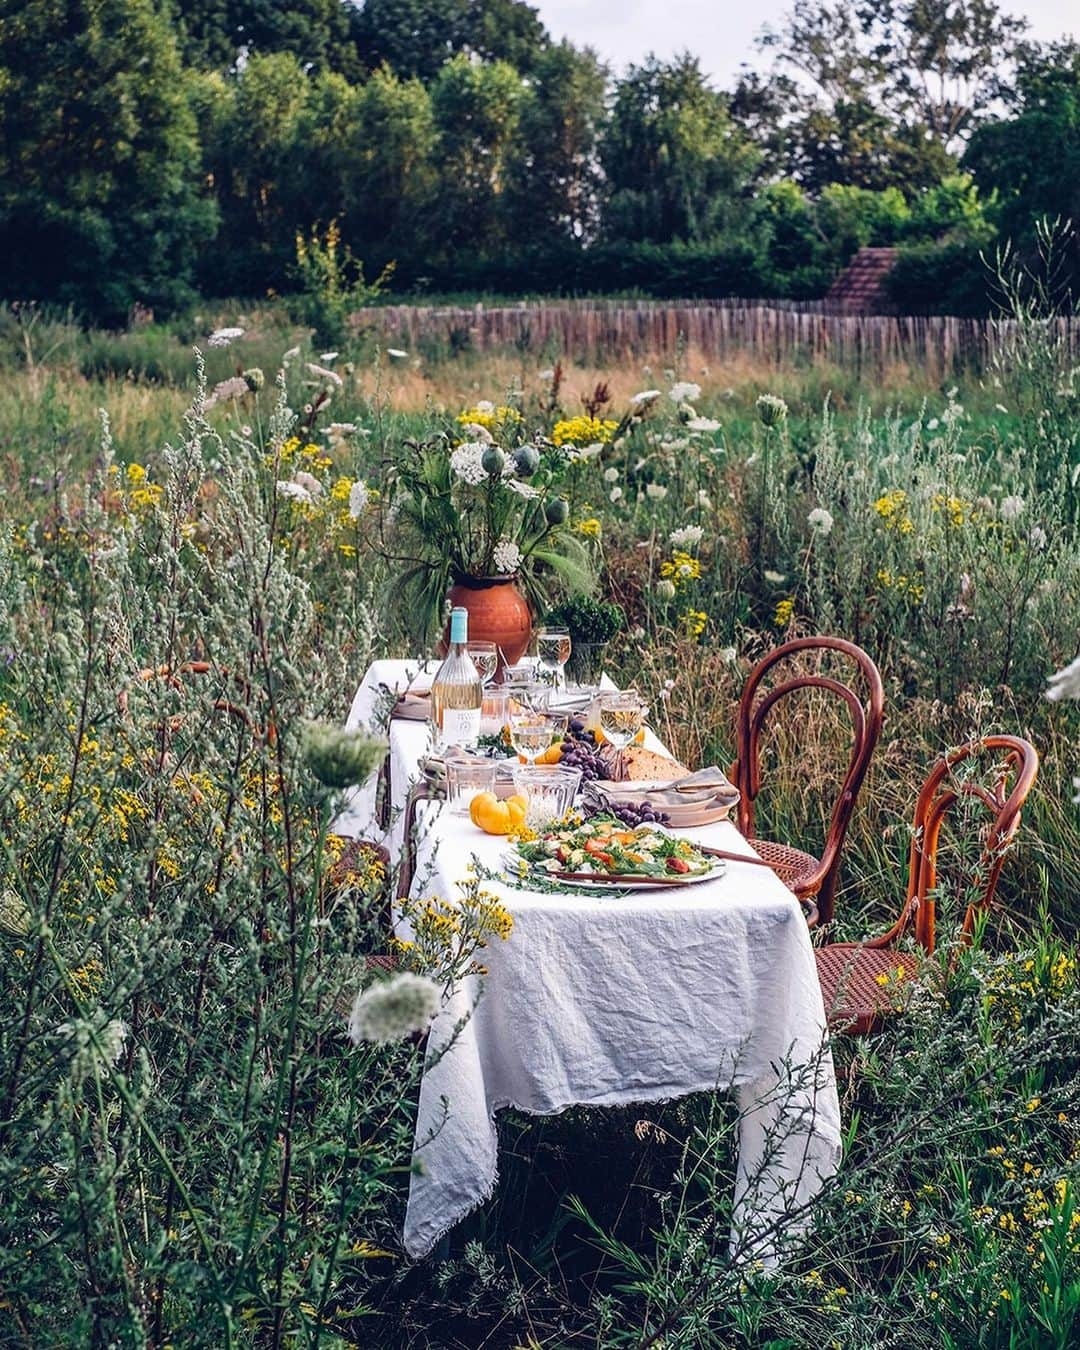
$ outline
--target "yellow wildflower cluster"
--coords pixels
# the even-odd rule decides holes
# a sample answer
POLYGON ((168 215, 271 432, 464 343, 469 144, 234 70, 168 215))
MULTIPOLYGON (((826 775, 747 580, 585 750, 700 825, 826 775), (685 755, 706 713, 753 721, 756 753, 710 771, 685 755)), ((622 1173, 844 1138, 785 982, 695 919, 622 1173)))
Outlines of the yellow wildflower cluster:
POLYGON ((892 489, 877 499, 874 503, 873 508, 887 529, 893 530, 900 534, 908 534, 915 528, 907 512, 907 493, 900 489, 892 489))
POLYGON ((975 515, 971 502, 955 496, 938 493, 932 498, 931 507, 935 513, 944 513, 950 526, 954 528, 961 528, 968 520, 973 520, 975 515))
POLYGON ((915 604, 921 603, 925 597, 925 586, 918 576, 910 576, 904 573, 893 573, 891 569, 884 568, 877 571, 876 580, 882 589, 892 590, 899 595, 907 597, 915 604))
POLYGON ((780 628, 786 628, 791 624, 795 613, 795 599, 790 597, 781 600, 777 603, 774 615, 774 624, 780 628))
MULTIPOLYGON (((140 464, 134 462, 126 466, 122 475, 123 479, 122 488, 126 493, 126 503, 133 511, 143 511, 152 509, 160 504, 163 497, 163 486, 150 482, 146 468, 140 464)), ((121 478, 121 469, 115 464, 110 466, 110 475, 115 482, 121 478)))
POLYGON ((402 917, 412 933, 411 939, 395 939, 394 948, 405 968, 449 982, 471 973, 485 973, 484 968, 475 962, 476 953, 487 946, 490 938, 508 939, 513 927, 513 917, 493 894, 482 889, 474 873, 470 871, 459 887, 458 901, 447 901, 438 897, 400 899, 402 917))
POLYGON ((1008 953, 999 959, 989 973, 986 982, 985 1006, 1013 1027, 1021 1025, 1025 1013, 1036 1007, 1037 1002, 1057 1004, 1074 990, 1077 980, 1077 961, 1064 950, 1036 957, 1008 953))
MULTIPOLYGON (((282 464, 300 463, 309 469, 324 470, 330 467, 333 461, 324 448, 310 442, 304 444, 299 437, 293 436, 286 440, 281 447, 279 457, 282 464)), ((272 455, 267 460, 269 466, 273 466, 274 460, 272 455)))
POLYGON ((660 567, 660 577, 671 581, 677 589, 688 583, 700 579, 702 572, 702 566, 699 560, 683 550, 675 550, 671 559, 663 561, 660 567))
POLYGON ((585 415, 580 415, 573 418, 559 421, 555 424, 552 434, 552 440, 556 446, 585 446, 593 444, 605 444, 610 442, 618 426, 618 422, 608 419, 601 419, 585 415))
POLYGON ((709 617, 706 612, 688 608, 681 617, 682 626, 687 637, 694 639, 700 637, 705 631, 709 617))
POLYGON ((601 521, 593 516, 579 521, 576 527, 576 531, 587 537, 596 539, 600 538, 602 531, 601 521))
POLYGON ((493 434, 505 427, 512 427, 521 423, 523 419, 521 414, 517 409, 507 406, 494 406, 489 403, 484 403, 462 411, 455 420, 462 426, 469 425, 479 426, 493 434))

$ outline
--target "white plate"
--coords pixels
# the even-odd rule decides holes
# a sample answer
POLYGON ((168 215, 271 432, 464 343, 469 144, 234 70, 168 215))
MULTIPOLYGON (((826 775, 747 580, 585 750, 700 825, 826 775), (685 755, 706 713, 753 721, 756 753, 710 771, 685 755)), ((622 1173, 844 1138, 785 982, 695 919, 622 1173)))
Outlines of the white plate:
POLYGON ((599 875, 592 877, 570 880, 545 870, 536 864, 526 864, 527 870, 523 879, 517 866, 524 861, 516 851, 510 849, 501 858, 510 880, 526 880, 533 876, 540 880, 546 880, 568 888, 598 890, 659 890, 667 888, 678 888, 718 879, 726 872, 726 860, 716 858, 711 859, 712 865, 708 871, 693 875, 672 874, 671 878, 617 877, 599 875))

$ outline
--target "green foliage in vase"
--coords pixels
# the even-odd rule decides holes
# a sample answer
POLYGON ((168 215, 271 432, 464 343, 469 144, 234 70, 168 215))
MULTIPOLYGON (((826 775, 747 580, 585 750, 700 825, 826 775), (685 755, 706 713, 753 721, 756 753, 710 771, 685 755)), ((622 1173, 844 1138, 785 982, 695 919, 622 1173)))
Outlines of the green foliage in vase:
POLYGON ((576 595, 568 598, 549 612, 546 617, 546 622, 564 625, 569 630, 573 644, 605 644, 626 627, 626 615, 620 606, 612 602, 585 595, 576 595))

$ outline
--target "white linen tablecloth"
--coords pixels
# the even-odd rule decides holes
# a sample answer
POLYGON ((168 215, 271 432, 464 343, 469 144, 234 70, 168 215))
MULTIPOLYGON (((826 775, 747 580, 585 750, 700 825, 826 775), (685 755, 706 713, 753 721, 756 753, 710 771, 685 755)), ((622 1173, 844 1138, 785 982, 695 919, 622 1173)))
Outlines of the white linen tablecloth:
MULTIPOLYGON (((731 1250, 738 1256, 774 1260, 785 1230, 798 1231, 812 1197, 840 1163, 841 1145, 839 1108, 820 989, 806 923, 795 898, 767 868, 729 861, 721 878, 689 888, 639 891, 622 896, 586 891, 549 894, 489 883, 515 920, 509 940, 494 940, 483 953, 488 976, 464 981, 445 1003, 430 1032, 415 1135, 415 1160, 421 1165, 411 1179, 403 1242, 410 1257, 424 1257, 446 1231, 492 1194, 498 1175, 495 1113, 505 1106, 536 1114, 555 1114, 571 1106, 646 1103, 704 1090, 734 1089, 740 1114, 736 1208, 731 1250)), ((433 802, 421 808, 415 891, 451 899, 474 854, 484 867, 497 868, 507 842, 487 835, 433 802)), ((400 808, 429 739, 424 723, 391 723, 392 800, 400 808)), ((371 667, 354 701, 349 726, 367 725, 382 686, 403 687, 413 664, 379 661, 371 667)), ((354 794, 335 829, 372 837, 373 784, 354 794)), ((700 843, 753 855, 734 825, 724 822, 685 833, 700 843)), ((401 844, 399 823, 385 837, 392 851, 401 844)))

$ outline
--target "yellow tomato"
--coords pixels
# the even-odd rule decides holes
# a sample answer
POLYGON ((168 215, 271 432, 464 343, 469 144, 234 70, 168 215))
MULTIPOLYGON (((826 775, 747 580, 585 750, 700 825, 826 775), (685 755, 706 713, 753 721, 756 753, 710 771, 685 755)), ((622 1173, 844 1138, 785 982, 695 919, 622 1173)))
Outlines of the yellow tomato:
MULTIPOLYGON (((555 765, 560 763, 562 755, 562 743, 557 741, 548 747, 534 762, 538 765, 555 765)), ((519 763, 528 763, 525 756, 519 754, 519 763)))
POLYGON ((490 835, 505 835, 523 826, 527 803, 525 798, 516 794, 505 800, 500 800, 493 792, 485 791, 474 796, 470 803, 470 817, 474 825, 490 835))

